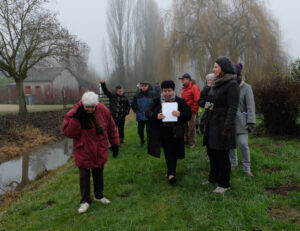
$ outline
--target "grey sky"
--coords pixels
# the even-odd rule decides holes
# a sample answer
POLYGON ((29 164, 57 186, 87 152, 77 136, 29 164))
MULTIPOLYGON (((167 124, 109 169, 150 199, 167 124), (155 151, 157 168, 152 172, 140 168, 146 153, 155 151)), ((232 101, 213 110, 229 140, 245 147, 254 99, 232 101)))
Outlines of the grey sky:
MULTIPOLYGON (((79 39, 87 43, 91 47, 89 63, 100 73, 103 68, 101 51, 103 40, 107 39, 106 30, 106 12, 107 0, 89 0, 85 1, 79 0, 52 0, 50 3, 50 7, 56 11, 59 15, 58 16, 63 25, 69 29, 71 33, 77 35, 79 39)), ((282 32, 283 46, 287 50, 293 60, 294 59, 300 57, 300 42, 299 44, 300 32, 296 23, 300 21, 300 13, 299 15, 300 4, 300 0, 267 0, 267 5, 270 9, 273 15, 278 21, 282 32)), ((169 7, 172 1, 173 0, 156 0, 161 9, 165 9, 169 7)))

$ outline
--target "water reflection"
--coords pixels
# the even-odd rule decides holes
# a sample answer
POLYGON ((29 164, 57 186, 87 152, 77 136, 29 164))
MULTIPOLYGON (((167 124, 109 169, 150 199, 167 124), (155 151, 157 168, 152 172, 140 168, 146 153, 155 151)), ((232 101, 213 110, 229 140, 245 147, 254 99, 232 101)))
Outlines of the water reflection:
POLYGON ((32 181, 40 174, 45 171, 52 170, 57 168, 65 164, 72 154, 72 140, 66 140, 46 146, 42 148, 18 159, 2 163, 0 166, 0 195, 7 191, 18 190, 22 189, 32 181))

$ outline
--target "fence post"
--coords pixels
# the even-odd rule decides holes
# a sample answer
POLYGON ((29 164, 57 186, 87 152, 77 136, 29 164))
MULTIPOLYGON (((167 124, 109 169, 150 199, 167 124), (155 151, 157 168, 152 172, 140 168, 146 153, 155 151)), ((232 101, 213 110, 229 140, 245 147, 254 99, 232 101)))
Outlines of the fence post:
POLYGON ((63 86, 62 91, 62 97, 63 109, 66 109, 67 108, 66 103, 66 96, 65 89, 63 86))

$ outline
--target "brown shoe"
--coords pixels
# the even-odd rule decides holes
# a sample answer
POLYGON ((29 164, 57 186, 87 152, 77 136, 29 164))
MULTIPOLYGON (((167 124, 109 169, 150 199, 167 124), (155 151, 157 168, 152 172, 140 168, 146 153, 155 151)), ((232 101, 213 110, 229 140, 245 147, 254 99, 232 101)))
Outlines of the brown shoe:
POLYGON ((245 172, 246 175, 250 177, 254 177, 253 173, 251 172, 245 172))

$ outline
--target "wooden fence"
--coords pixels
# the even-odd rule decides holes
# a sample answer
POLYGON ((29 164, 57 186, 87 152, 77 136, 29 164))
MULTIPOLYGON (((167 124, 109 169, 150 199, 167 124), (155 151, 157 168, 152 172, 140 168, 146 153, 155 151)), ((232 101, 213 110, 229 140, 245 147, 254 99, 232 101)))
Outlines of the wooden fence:
MULTIPOLYGON (((98 94, 99 96, 99 101, 108 107, 109 107, 109 98, 103 93, 98 94)), ((137 92, 124 92, 127 97, 128 97, 130 103, 131 105, 134 96, 137 92)))

